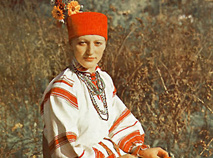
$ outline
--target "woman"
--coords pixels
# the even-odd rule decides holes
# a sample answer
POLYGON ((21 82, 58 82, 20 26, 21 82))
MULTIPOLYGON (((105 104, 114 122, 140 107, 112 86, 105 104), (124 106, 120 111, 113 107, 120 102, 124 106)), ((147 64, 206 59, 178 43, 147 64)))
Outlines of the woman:
POLYGON ((44 157, 67 157, 74 158, 78 157, 87 158, 129 158, 139 157, 150 158, 163 158, 168 157, 168 153, 160 148, 150 148, 144 144, 144 132, 139 121, 135 118, 122 102, 117 96, 115 87, 111 78, 108 74, 100 69, 97 65, 101 59, 105 49, 107 40, 107 18, 104 14, 92 12, 86 12, 70 15, 67 20, 67 23, 69 39, 74 56, 72 64, 54 79, 51 82, 45 91, 41 108, 43 118, 45 126, 44 131, 44 139, 43 143, 44 151, 44 157))

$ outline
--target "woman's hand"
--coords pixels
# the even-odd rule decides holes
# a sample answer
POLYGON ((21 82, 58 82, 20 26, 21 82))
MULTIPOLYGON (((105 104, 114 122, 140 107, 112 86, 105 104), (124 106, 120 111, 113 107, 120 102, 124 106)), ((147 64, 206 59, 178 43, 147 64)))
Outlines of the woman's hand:
POLYGON ((155 147, 157 148, 150 148, 145 150, 141 150, 139 151, 139 155, 143 156, 141 157, 144 158, 169 158, 168 153, 166 151, 159 147, 155 147))
POLYGON ((117 158, 138 158, 136 156, 129 154, 124 155, 117 158))

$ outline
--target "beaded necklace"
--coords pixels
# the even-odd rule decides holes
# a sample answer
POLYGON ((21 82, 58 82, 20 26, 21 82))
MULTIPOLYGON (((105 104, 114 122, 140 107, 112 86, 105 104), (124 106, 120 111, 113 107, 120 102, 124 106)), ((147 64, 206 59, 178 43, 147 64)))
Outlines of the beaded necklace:
POLYGON ((74 71, 77 75, 79 79, 80 79, 84 82, 87 87, 88 88, 90 97, 94 107, 98 114, 100 116, 102 120, 107 121, 109 117, 108 110, 108 108, 106 100, 106 95, 104 89, 105 91, 105 84, 98 71, 97 70, 95 74, 97 81, 97 87, 93 84, 91 80, 88 76, 77 70, 78 69, 74 66, 73 65, 74 71), (105 110, 101 110, 98 105, 96 101, 95 100, 94 95, 99 95, 101 98, 103 103, 104 109, 105 110), (106 117, 103 117, 104 116, 106 117))

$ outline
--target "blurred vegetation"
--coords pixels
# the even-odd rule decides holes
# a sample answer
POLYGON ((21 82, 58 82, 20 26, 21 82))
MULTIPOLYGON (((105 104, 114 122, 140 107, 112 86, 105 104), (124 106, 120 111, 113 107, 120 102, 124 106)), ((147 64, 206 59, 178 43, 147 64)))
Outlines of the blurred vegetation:
MULTIPOLYGON (((137 5, 133 0, 112 1, 108 0, 101 2, 96 0, 78 1, 84 5, 84 10, 103 12, 109 17, 109 39, 107 48, 100 66, 111 75, 117 88, 119 96, 133 113, 142 123, 146 133, 146 144, 164 147, 174 158, 199 158, 212 156, 213 150, 213 132, 212 111, 213 107, 212 96, 213 83, 212 76, 212 11, 213 2, 209 0, 163 0, 159 1, 149 0, 139 0, 137 5)), ((49 1, 33 0, 9 0, 0 2, 0 56, 0 130, 0 157, 42 157, 41 143, 42 139, 42 123, 39 111, 39 106, 42 95, 48 83, 69 64, 71 55, 68 41, 66 27, 59 28, 50 14, 51 8, 49 1)))

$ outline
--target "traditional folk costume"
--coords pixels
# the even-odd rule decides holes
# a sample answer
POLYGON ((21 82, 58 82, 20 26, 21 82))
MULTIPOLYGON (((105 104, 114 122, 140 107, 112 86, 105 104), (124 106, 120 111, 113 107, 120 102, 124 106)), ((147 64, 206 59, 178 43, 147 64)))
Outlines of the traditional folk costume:
MULTIPOLYGON (((115 158, 128 153, 132 153, 137 155, 138 151, 148 148, 144 143, 144 132, 139 121, 135 118, 118 97, 111 77, 97 66, 95 73, 91 73, 86 69, 84 68, 74 59, 71 65, 55 78, 51 82, 45 91, 41 107, 41 112, 45 127, 44 128, 44 157, 48 157, 63 158, 67 157, 72 158, 80 157, 85 158, 115 158)), ((107 39, 107 19, 105 15, 98 13, 81 13, 71 16, 68 20, 68 27, 69 39, 87 34, 101 35, 107 39)))
POLYGON ((76 157, 89 158, 94 158, 117 157, 126 153, 131 153, 137 148, 148 148, 144 143, 144 132, 139 121, 133 116, 116 94, 116 90, 114 86, 111 77, 97 66, 95 73, 91 74, 83 69, 77 67, 73 64, 72 65, 55 78, 49 85, 45 92, 41 108, 45 125, 44 132, 44 137, 47 138, 49 151, 52 157, 68 157, 72 158, 76 157), (101 87, 99 92, 103 92, 99 94, 95 94, 94 87, 101 87))

